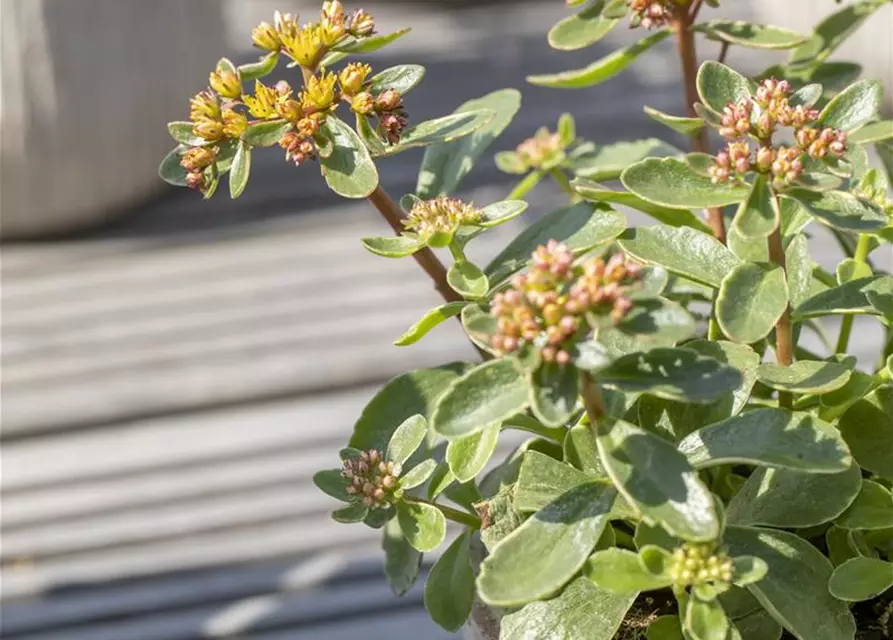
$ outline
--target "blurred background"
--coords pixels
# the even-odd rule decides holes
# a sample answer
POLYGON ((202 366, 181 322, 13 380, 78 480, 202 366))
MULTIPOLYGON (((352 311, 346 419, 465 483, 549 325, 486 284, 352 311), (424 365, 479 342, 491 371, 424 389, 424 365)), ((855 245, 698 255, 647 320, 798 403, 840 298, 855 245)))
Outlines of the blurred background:
MULTIPOLYGON (((10 640, 191 640, 222 638, 277 640, 372 638, 443 640, 449 636, 426 619, 420 586, 398 601, 382 579, 376 531, 335 524, 328 515, 333 503, 311 485, 314 471, 333 466, 362 407, 387 378, 410 369, 476 357, 452 322, 410 348, 394 348, 391 342, 439 299, 414 262, 379 259, 363 251, 358 238, 389 231, 367 203, 340 200, 327 190, 314 165, 295 170, 276 149, 256 154, 249 189, 235 202, 222 191, 208 203, 192 191, 167 188, 156 176, 157 163, 172 146, 164 123, 188 116, 188 98, 207 83, 207 73, 222 54, 242 63, 258 56, 250 47, 250 29, 276 10, 315 14, 320 2, 298 0, 0 0, 2 51, 0 230, 2 237, 2 632, 10 640)), ((550 51, 544 33, 567 12, 561 1, 381 0, 364 3, 382 33, 411 25, 414 31, 371 59, 376 69, 407 61, 427 66, 427 76, 406 101, 414 122, 446 114, 466 100, 505 86, 523 91, 522 110, 463 185, 463 195, 484 203, 505 197, 513 181, 496 170, 491 153, 512 147, 566 110, 575 113, 579 135, 598 143, 657 136, 684 147, 685 142, 644 116, 641 104, 683 114, 680 80, 670 41, 606 84, 578 93, 527 86, 524 75, 579 67, 640 36, 621 28, 592 48, 576 52, 550 51)), ((723 15, 781 24, 803 32, 837 6, 832 0, 726 0, 723 15)), ((834 57, 857 60, 890 87, 893 76, 891 5, 834 57)), ((561 200, 558 191, 543 183, 530 197, 530 213, 480 240, 471 257, 485 260, 523 226, 561 200)), ((421 152, 407 152, 380 164, 382 183, 395 198, 413 189, 421 152)), ((785 55, 732 49, 729 64, 754 73, 785 55)), ((840 255, 835 244, 813 225, 815 259, 832 267, 840 255)), ((856 350, 867 359, 877 352, 878 335, 857 320, 856 350)), ((716 57, 716 44, 702 43, 701 58, 716 57)), ((881 266, 893 267, 891 255, 875 256, 881 266)))

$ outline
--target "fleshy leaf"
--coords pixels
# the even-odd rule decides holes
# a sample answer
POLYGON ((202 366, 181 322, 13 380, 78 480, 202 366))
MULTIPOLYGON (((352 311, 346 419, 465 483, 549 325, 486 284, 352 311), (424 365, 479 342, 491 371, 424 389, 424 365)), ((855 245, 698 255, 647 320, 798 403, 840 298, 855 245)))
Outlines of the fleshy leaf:
POLYGON ((893 465, 893 387, 888 385, 879 388, 849 408, 840 419, 839 428, 857 462, 865 469, 881 475, 889 475, 893 465))
POLYGON ((720 603, 716 600, 702 600, 693 594, 688 600, 683 623, 683 628, 691 640, 726 640, 730 630, 730 623, 720 603))
POLYGON ((412 587, 418 576, 422 560, 422 554, 414 549, 406 540, 403 535, 396 517, 394 517, 384 526, 382 534, 382 546, 385 556, 385 572, 390 586, 395 595, 402 596, 412 587))
POLYGON ((839 527, 852 530, 868 530, 885 529, 893 527, 893 496, 887 488, 877 482, 865 479, 862 484, 860 492, 844 513, 835 520, 835 524, 839 527))
POLYGON ((626 227, 626 219, 622 214, 604 206, 598 209, 589 203, 578 203, 556 209, 525 229, 487 265, 485 272, 489 278, 491 285, 497 284, 512 274, 526 266, 533 251, 540 245, 551 239, 566 243, 574 252, 582 252, 612 240, 621 234, 626 227))
POLYGON ((293 128, 291 123, 282 121, 271 121, 267 122, 261 122, 248 125, 243 135, 243 139, 250 147, 269 147, 278 143, 284 134, 293 128))
POLYGON ((279 52, 275 51, 269 53, 258 60, 257 62, 240 65, 238 69, 240 77, 243 83, 269 75, 276 67, 279 61, 279 52))
POLYGON ((333 469, 316 472, 313 477, 314 484, 322 491, 331 497, 344 502, 351 502, 354 497, 345 490, 347 485, 341 474, 341 469, 333 469))
POLYGON ((397 518, 403 535, 413 548, 423 553, 431 551, 439 546, 444 541, 446 530, 445 518, 438 508, 425 503, 411 502, 402 499, 397 506, 397 518))
POLYGON ((394 343, 397 346, 407 346, 416 343, 435 327, 450 318, 459 315, 467 304, 466 302, 454 302, 442 304, 436 307, 427 312, 422 318, 399 337, 394 343))
POLYGON ((719 287, 724 278, 741 262, 732 252, 713 237, 697 230, 683 227, 677 228, 661 225, 642 227, 627 230, 618 240, 624 251, 644 262, 661 266, 672 273, 712 287, 719 287))
POLYGON ((604 57, 581 69, 571 70, 553 74, 533 75, 527 77, 527 81, 534 85, 558 88, 566 88, 573 89, 590 87, 604 82, 627 68, 641 55, 666 38, 672 33, 668 30, 663 30, 652 34, 631 45, 616 51, 604 57))
POLYGON ((893 138, 893 120, 885 120, 877 122, 871 123, 861 127, 848 136, 848 142, 852 144, 864 144, 887 140, 893 138))
POLYGON ((378 50, 388 45, 394 41, 410 32, 412 28, 404 28, 388 34, 382 34, 360 39, 350 39, 333 47, 331 50, 342 53, 370 53, 378 50))
POLYGON ((240 142, 236 150, 229 176, 229 180, 230 194, 233 199, 238 198, 243 192, 247 184, 250 172, 251 164, 251 148, 244 142, 240 142))
POLYGON ((721 283, 716 303, 716 317, 724 333, 734 341, 744 343, 753 343, 767 336, 787 308, 789 295, 784 270, 780 266, 763 263, 748 262, 736 266, 721 283))
POLYGON ((760 467, 756 469, 730 501, 726 512, 729 523, 749 525, 764 525, 785 528, 798 528, 814 526, 832 521, 846 510, 859 492, 862 481, 858 466, 854 465, 845 471, 833 474, 819 474, 787 469, 760 467))
POLYGON ((426 459, 404 474, 400 479, 400 487, 405 490, 412 489, 419 486, 428 480, 434 472, 437 466, 437 462, 432 459, 426 459))
POLYGON ((481 209, 481 220, 477 225, 483 227, 488 228, 502 224, 515 218, 525 211, 528 205, 524 200, 507 200, 491 204, 481 209))
POLYGON ((409 64, 404 64, 387 68, 371 77, 368 89, 373 95, 377 95, 382 92, 388 89, 394 89, 403 96, 406 94, 420 82, 424 76, 425 72, 425 68, 421 65, 409 64))
POLYGON ((721 531, 712 495, 699 479, 696 471, 690 467, 685 457, 669 442, 620 419, 610 425, 600 426, 597 442, 603 465, 620 493, 640 511, 646 521, 659 524, 672 534, 689 540, 704 541, 715 539, 721 531))
POLYGON ((337 522, 344 524, 351 524, 363 521, 369 512, 369 509, 361 503, 357 502, 348 505, 332 512, 331 517, 337 522))
POLYGON ((460 437, 483 429, 489 425, 501 423, 505 419, 525 409, 528 404, 527 386, 522 373, 513 358, 505 358, 484 363, 474 368, 450 385, 439 401, 432 418, 432 425, 435 432, 448 438, 460 437))
POLYGON ((707 61, 701 65, 697 77, 697 89, 702 102, 716 113, 722 113, 724 107, 730 103, 737 103, 741 100, 751 97, 754 84, 745 77, 722 63, 711 61, 707 61))
POLYGON ((825 556, 808 542, 793 533, 764 529, 731 526, 726 530, 724 541, 732 556, 753 555, 768 563, 769 571, 763 579, 746 587, 772 616, 800 640, 838 640, 855 637, 855 623, 847 605, 834 597, 827 591, 827 584, 832 572, 832 566, 825 556))
POLYGON ((669 115, 651 107, 645 106, 644 111, 649 117, 658 122, 683 135, 690 135, 699 131, 705 126, 705 122, 700 118, 685 117, 669 115))
POLYGON ((849 281, 845 284, 817 293, 804 301, 794 309, 793 316, 795 320, 838 314, 881 314, 873 305, 868 296, 868 290, 879 283, 893 286, 893 276, 876 276, 849 281))
POLYGON ((744 21, 718 20, 712 20, 695 26, 695 30, 706 34, 711 39, 751 48, 764 49, 791 49, 807 41, 810 37, 787 29, 771 25, 752 24, 744 21))
POLYGON ((687 163, 675 158, 649 158, 627 168, 621 176, 621 180, 626 188, 640 197, 656 204, 670 207, 697 208, 718 207, 741 202, 747 198, 750 189, 746 186, 732 182, 721 184, 713 184, 709 176, 697 171, 687 163))
POLYGON ((658 347, 647 352, 629 354, 618 359, 599 373, 599 383, 616 387, 622 391, 640 391, 666 399, 684 402, 709 402, 739 387, 742 381, 741 374, 735 369, 712 358, 701 355, 691 349, 658 347))
POLYGON ((870 600, 880 595, 893 585, 893 562, 888 562, 877 558, 857 557, 847 561, 835 569, 828 583, 828 588, 831 594, 836 598, 843 601, 856 602, 870 600))
POLYGON ((333 145, 333 150, 326 158, 320 154, 319 161, 327 183, 334 192, 346 198, 364 198, 374 191, 378 184, 378 172, 366 147, 354 131, 342 120, 329 116, 320 129, 333 145))
MULTIPOLYGON (((867 0, 848 5, 823 19, 815 28, 811 38, 792 52, 788 64, 794 67, 804 67, 817 64, 825 60, 848 38, 853 34, 874 11, 886 4, 886 0, 867 0)), ((827 83, 816 78, 815 82, 827 83)))
POLYGON ((543 362, 531 375, 530 385, 531 397, 531 407, 536 417, 548 426, 560 426, 567 422, 576 407, 579 386, 578 373, 576 367, 549 362, 543 362))
MULTIPOLYGON (((564 493, 577 486, 590 482, 594 479, 587 473, 579 471, 556 459, 537 451, 526 451, 523 456, 515 489, 515 505, 519 512, 534 512, 541 509, 564 493)), ((592 430, 587 426, 587 430, 592 430)))
POLYGON ((546 597, 565 585, 583 565, 593 549, 608 521, 608 514, 616 496, 614 489, 599 481, 574 487, 536 513, 501 541, 483 562, 477 584, 480 597, 488 604, 500 606, 516 606, 546 597))
POLYGON ((572 159, 571 164, 574 172, 577 176, 597 180, 610 180, 617 179, 627 167, 648 158, 679 157, 684 154, 681 150, 657 138, 648 138, 599 146, 594 151, 572 159))
POLYGON ((642 591, 660 589, 669 586, 672 581, 667 578, 655 575, 647 571, 641 566, 638 554, 628 550, 615 547, 596 552, 589 560, 584 570, 585 575, 594 583, 601 588, 616 592, 636 593, 642 591))
POLYGON ((458 293, 464 297, 469 298, 479 298, 485 295, 489 288, 488 278, 481 269, 472 263, 464 260, 455 262, 450 268, 447 273, 447 280, 450 286, 458 293))
POLYGON ((400 236, 380 237, 370 237, 362 238, 362 243, 365 248, 372 253, 383 257, 396 258, 405 257, 413 254, 422 249, 425 245, 419 238, 405 235, 400 236))
POLYGON ((170 134, 173 139, 180 144, 188 147, 203 146, 209 144, 207 140, 193 133, 194 122, 177 121, 175 122, 169 122, 167 126, 170 134))
POLYGON ((764 174, 758 174, 747 199, 741 203, 738 210, 733 223, 739 234, 745 239, 750 240, 767 238, 778 226, 780 222, 779 204, 772 191, 764 174))
POLYGON ((784 366, 773 363, 762 364, 757 371, 757 378, 763 384, 773 389, 797 393, 807 393, 818 394, 831 392, 843 386, 849 380, 851 373, 850 369, 836 362, 814 361, 804 361, 796 361, 789 366, 784 366))
POLYGON ((425 586, 424 595, 425 606, 432 619, 446 631, 457 632, 464 624, 471 612, 474 596, 474 576, 469 544, 470 533, 463 533, 451 544, 430 570, 425 586))
POLYGON ((694 431, 679 443, 678 448, 685 455, 692 466, 699 469, 724 464, 746 464, 788 468, 821 473, 832 473, 846 470, 852 461, 848 448, 835 427, 807 413, 793 413, 784 409, 760 408, 694 431))
POLYGON ((521 93, 514 89, 502 89, 464 103, 457 108, 455 113, 469 112, 481 109, 491 109, 496 113, 495 117, 469 135, 459 139, 430 146, 426 148, 417 180, 416 193, 424 199, 453 193, 478 159, 509 124, 520 107, 521 93))
POLYGON ((862 80, 848 87, 833 98, 825 107, 820 114, 817 122, 818 126, 835 128, 847 132, 854 131, 873 119, 877 114, 882 102, 882 94, 883 90, 880 82, 873 80, 862 80))
POLYGON ((422 122, 405 130, 402 135, 400 141, 396 145, 386 148, 383 155, 393 155, 408 149, 443 142, 449 142, 470 134, 477 129, 486 125, 495 117, 496 112, 490 109, 479 109, 474 111, 461 112, 422 122))
POLYGON ((164 157, 159 166, 158 173, 162 180, 173 186, 180 187, 186 187, 186 171, 181 165, 182 153, 186 150, 186 146, 180 145, 171 151, 164 157))
POLYGON ((451 472, 459 482, 466 482, 476 477, 483 469, 495 451, 500 432, 500 426, 497 424, 471 434, 450 441, 447 448, 446 457, 451 472))
POLYGON ((798 201, 809 214, 822 223, 835 229, 860 233, 875 231, 889 224, 889 220, 882 208, 870 200, 842 191, 833 191, 817 192, 799 188, 789 188, 785 194, 798 201))
POLYGON ((575 50, 587 47, 602 39, 606 35, 618 24, 619 20, 605 15, 608 5, 617 4, 617 0, 598 0, 575 15, 563 19, 554 25, 548 32, 548 42, 551 47, 558 50, 575 50))
POLYGON ((663 298, 658 297, 648 299, 638 300, 635 305, 616 326, 617 330, 630 335, 635 335, 645 342, 676 343, 689 338, 695 333, 696 328, 694 317, 679 304, 663 298))
POLYGON ((406 419, 397 427, 388 444, 386 456, 387 460, 404 464, 422 443, 428 433, 427 422, 423 415, 417 414, 406 419))

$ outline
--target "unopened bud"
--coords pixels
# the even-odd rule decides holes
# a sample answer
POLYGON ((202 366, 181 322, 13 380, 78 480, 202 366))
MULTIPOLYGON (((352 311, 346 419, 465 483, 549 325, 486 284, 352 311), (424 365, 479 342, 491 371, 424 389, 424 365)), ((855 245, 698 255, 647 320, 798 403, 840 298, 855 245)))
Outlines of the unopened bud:
POLYGON ((351 110, 358 114, 367 115, 374 110, 374 100, 371 94, 365 91, 357 94, 351 101, 351 110))
POLYGON ((232 139, 239 139, 247 128, 248 124, 246 116, 232 109, 224 109, 223 116, 224 125, 223 129, 224 135, 232 139))
POLYGON ((183 168, 190 172, 200 172, 214 162, 216 155, 211 149, 200 147, 196 147, 188 150, 183 156, 180 163, 183 168))
POLYGON ((226 69, 221 69, 210 74, 209 79, 210 85, 212 89, 225 98, 234 99, 240 98, 242 94, 242 84, 238 74, 226 69))
POLYGON ((339 80, 343 94, 350 96, 357 94, 361 89, 364 82, 371 71, 371 67, 367 64, 363 63, 352 62, 345 67, 339 74, 339 80))
POLYGON ((222 138, 224 134, 224 126, 222 122, 207 120, 203 120, 196 123, 193 127, 193 132, 198 136, 209 141, 216 141, 222 138))
POLYGON ((252 30, 252 38, 254 45, 261 49, 271 52, 279 51, 282 45, 279 34, 273 26, 266 22, 262 22, 252 30))
POLYGON ((376 110, 382 112, 388 112, 396 110, 403 106, 401 95, 396 90, 391 88, 384 91, 376 97, 374 105, 376 110))
POLYGON ((373 17, 362 9, 358 9, 353 14, 350 20, 350 24, 349 31, 351 35, 362 38, 371 35, 374 31, 375 23, 373 17))

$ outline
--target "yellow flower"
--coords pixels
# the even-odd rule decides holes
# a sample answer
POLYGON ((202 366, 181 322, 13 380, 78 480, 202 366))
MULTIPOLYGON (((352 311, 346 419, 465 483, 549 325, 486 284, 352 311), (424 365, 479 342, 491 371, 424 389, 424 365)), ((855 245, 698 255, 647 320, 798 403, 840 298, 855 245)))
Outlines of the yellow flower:
POLYGON ((351 110, 356 113, 366 115, 373 111, 374 105, 374 99, 370 93, 363 91, 354 96, 351 102, 351 110))
POLYGON ((351 17, 349 32, 356 37, 360 38, 369 36, 374 32, 375 22, 372 16, 361 9, 357 9, 351 17))
POLYGON ((281 42, 279 34, 273 26, 266 22, 262 22, 252 30, 252 39, 254 44, 261 49, 272 52, 279 51, 281 47, 281 42))
POLYGON ((339 73, 339 79, 342 91, 345 95, 352 96, 359 92, 366 78, 371 72, 371 68, 368 64, 356 62, 351 62, 339 73))
POLYGON ((195 122, 206 119, 211 120, 219 120, 221 116, 220 106, 216 95, 209 91, 205 90, 195 95, 190 101, 190 119, 195 122))
POLYGON ((332 106, 336 99, 335 88, 337 77, 334 73, 330 72, 315 76, 311 76, 307 82, 301 94, 301 102, 304 109, 325 110, 332 106))
POLYGON ((294 99, 286 98, 276 103, 276 110, 279 116, 293 123, 298 121, 303 115, 303 110, 300 102, 294 99))
POLYGON ((223 130, 224 126, 222 122, 208 119, 201 119, 203 120, 196 121, 196 123, 193 127, 193 132, 198 136, 209 141, 216 141, 222 138, 224 134, 223 130))
POLYGON ((225 109, 223 112, 223 123, 224 121, 223 131, 224 135, 230 138, 237 139, 241 137, 248 125, 247 118, 243 114, 231 109, 225 109))
POLYGON ((323 43, 327 46, 331 46, 337 42, 345 33, 343 6, 339 0, 326 0, 323 5, 321 16, 320 30, 323 43))
POLYGON ((211 73, 209 78, 211 87, 215 91, 222 96, 227 98, 234 99, 240 98, 242 93, 242 86, 241 81, 237 73, 225 69, 221 69, 211 73))
POLYGON ((323 36, 321 27, 317 24, 307 24, 302 27, 280 31, 283 46, 290 57, 300 65, 306 67, 312 66, 316 62, 316 58, 323 45, 323 36))
POLYGON ((254 96, 245 94, 242 99, 252 116, 264 119, 277 117, 277 103, 280 99, 280 95, 272 88, 265 85, 258 80, 255 82, 255 92, 254 96))

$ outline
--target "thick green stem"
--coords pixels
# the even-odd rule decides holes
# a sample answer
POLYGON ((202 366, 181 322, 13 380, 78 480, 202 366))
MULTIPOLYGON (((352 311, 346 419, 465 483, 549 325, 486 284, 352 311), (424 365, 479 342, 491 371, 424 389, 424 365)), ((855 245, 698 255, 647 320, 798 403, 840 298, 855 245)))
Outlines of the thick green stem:
POLYGON ((424 503, 436 507, 443 514, 445 518, 454 522, 476 529, 481 529, 481 521, 479 517, 444 505, 434 501, 430 501, 412 496, 404 495, 402 499, 409 502, 424 503))
MULTIPOLYGON (((835 352, 839 354, 846 353, 852 329, 854 319, 852 315, 845 315, 842 320, 835 352)), ((859 238, 853 257, 854 261, 860 264, 865 264, 871 249, 871 237, 866 234, 861 234, 859 238)))
MULTIPOLYGON (((776 344, 776 358, 779 365, 790 366, 793 362, 794 350, 790 303, 788 304, 775 326, 776 344)), ((786 273, 786 258, 782 240, 780 228, 777 228, 770 236, 768 240, 768 248, 771 261, 781 267, 786 273)), ((793 405, 793 395, 789 392, 779 391, 778 398, 780 407, 791 409, 793 405)))
POLYGON ((521 199, 539 183, 545 175, 543 172, 537 170, 531 172, 520 181, 506 197, 505 200, 521 199))

